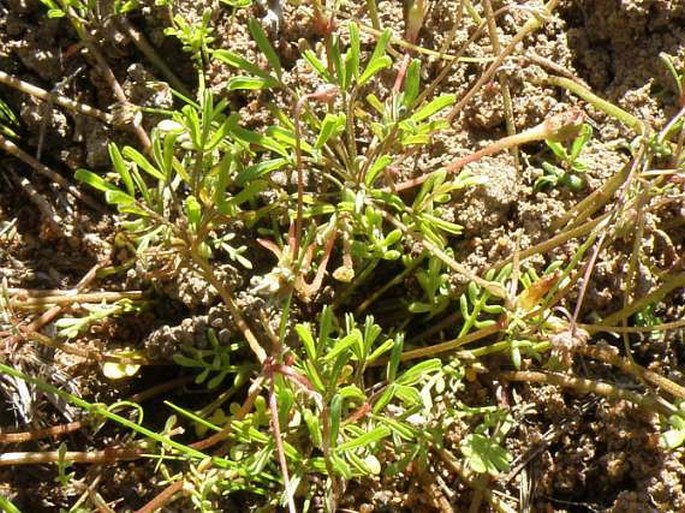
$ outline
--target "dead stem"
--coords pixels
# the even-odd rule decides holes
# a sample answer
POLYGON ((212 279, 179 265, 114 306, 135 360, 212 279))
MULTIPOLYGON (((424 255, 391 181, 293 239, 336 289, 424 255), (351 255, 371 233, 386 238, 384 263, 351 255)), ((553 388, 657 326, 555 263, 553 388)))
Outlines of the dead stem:
MULTIPOLYGON (((499 74, 498 79, 500 85, 507 135, 512 137, 516 132, 511 94, 508 82, 508 77, 504 74, 499 74)), ((498 35, 494 12, 492 7, 491 0, 483 0, 482 3, 488 27, 488 31, 494 54, 498 55, 502 50, 498 35)), ((517 169, 519 168, 519 159, 518 148, 515 146, 509 149, 514 157, 517 169)))
POLYGON ((179 479, 168 486, 160 493, 142 507, 135 511, 134 513, 152 513, 156 511, 162 511, 165 506, 171 503, 176 494, 183 491, 184 481, 183 479, 179 479))
POLYGON ((595 95, 589 90, 572 80, 566 78, 554 76, 548 76, 544 82, 548 84, 563 88, 575 94, 603 112, 620 121, 632 129, 639 135, 646 135, 649 131, 649 127, 642 121, 628 112, 605 100, 595 95))
MULTIPOLYGON (((495 334, 503 329, 502 325, 496 324, 478 330, 461 337, 441 343, 415 349, 403 352, 399 360, 403 362, 412 360, 434 356, 453 351, 465 345, 495 334)), ((379 358, 369 365, 372 367, 386 365, 389 358, 379 358)))
POLYGON ((516 513, 516 511, 494 495, 490 489, 478 482, 477 477, 463 467, 457 458, 444 448, 433 448, 434 451, 447 466, 450 470, 456 474, 462 481, 475 490, 480 490, 486 500, 495 511, 502 513, 516 513))
MULTIPOLYGON (((60 437, 83 428, 88 424, 88 420, 82 420, 35 430, 26 432, 0 432, 0 445, 9 444, 23 443, 49 437, 54 438, 60 437)), ((187 376, 178 378, 147 389, 128 398, 127 401, 140 404, 150 398, 189 383, 194 380, 192 376, 187 376)))
POLYGON ((9 289, 10 299, 10 306, 19 310, 32 310, 50 305, 58 305, 62 306, 73 305, 77 303, 107 303, 119 301, 125 299, 133 301, 139 301, 144 299, 144 293, 141 291, 123 291, 119 292, 109 291, 103 291, 87 293, 75 293, 72 291, 53 291, 58 294, 39 294, 46 291, 37 291, 39 295, 34 295, 28 289, 9 289))
POLYGON ((0 82, 16 89, 24 93, 35 97, 47 102, 49 101, 61 107, 78 113, 98 119, 108 124, 112 124, 113 120, 113 116, 90 106, 77 102, 54 92, 50 92, 22 80, 16 78, 3 71, 0 70, 0 82))
POLYGON ((69 183, 65 178, 22 150, 11 141, 0 135, 0 149, 15 157, 31 167, 35 171, 59 185, 68 193, 80 200, 101 214, 107 214, 108 212, 101 204, 69 183))
POLYGON ((608 363, 618 368, 627 373, 635 376, 646 382, 656 386, 678 399, 685 400, 685 388, 677 383, 657 373, 643 367, 635 363, 628 359, 624 359, 619 356, 617 351, 612 346, 604 345, 586 345, 579 350, 588 357, 608 363))
POLYGON ((190 97, 191 93, 183 82, 167 65, 147 39, 125 16, 118 17, 118 22, 124 31, 135 45, 145 56, 165 77, 171 86, 187 97, 190 97))
POLYGON ((60 342, 37 331, 31 331, 27 328, 20 328, 19 331, 23 339, 31 340, 45 346, 60 350, 65 353, 80 357, 90 361, 100 362, 98 363, 109 362, 121 364, 145 365, 150 363, 145 357, 135 357, 135 358, 105 354, 89 349, 85 349, 79 345, 60 342))
POLYGON ((677 321, 651 326, 613 326, 602 323, 596 324, 586 324, 578 323, 577 326, 582 329, 591 333, 647 333, 669 331, 679 329, 685 327, 685 318, 677 321))
POLYGON ((622 400, 630 402, 642 408, 664 415, 671 415, 674 411, 673 407, 665 404, 656 397, 650 394, 640 394, 607 383, 581 378, 559 373, 528 371, 502 371, 497 373, 497 377, 510 381, 551 384, 557 386, 571 389, 578 393, 585 394, 593 393, 614 400, 622 400))
MULTIPOLYGON (((77 284, 74 290, 80 293, 89 288, 92 282, 96 279, 98 270, 110 263, 108 258, 105 259, 93 265, 77 284)), ((37 319, 33 321, 28 325, 27 329, 33 331, 39 331, 44 326, 50 322, 61 312, 62 308, 61 306, 57 305, 47 311, 37 319)))
MULTIPOLYGON (((72 7, 70 7, 65 3, 63 6, 79 37, 95 60, 97 65, 115 96, 122 106, 131 105, 127 97, 112 70, 95 44, 90 34, 86 29, 82 19, 78 15, 72 7)), ((151 142, 148 135, 142 127, 140 123, 135 121, 130 122, 130 126, 142 145, 144 151, 147 152, 151 146, 151 142)))
POLYGON ((667 294, 674 290, 685 286, 685 272, 681 273, 666 275, 663 279, 664 283, 659 287, 645 296, 634 301, 617 312, 608 316, 602 320, 602 324, 610 326, 626 319, 648 306, 649 304, 660 301, 667 294))
MULTIPOLYGON (((459 159, 444 168, 448 174, 454 174, 468 164, 477 161, 486 156, 492 155, 511 148, 537 141, 549 140, 558 141, 575 137, 584 121, 584 114, 578 109, 571 109, 560 114, 548 118, 541 123, 522 132, 514 135, 502 138, 475 152, 459 159)), ((433 174, 428 173, 395 185, 395 190, 400 191, 412 188, 422 184, 433 174)))
POLYGON ((452 109, 446 118, 450 122, 462 111, 464 107, 480 89, 484 84, 491 80, 509 54, 510 55, 515 50, 516 46, 524 40, 528 35, 542 26, 549 18, 559 2, 559 0, 549 0, 541 10, 544 11, 544 15, 534 14, 530 18, 512 39, 506 47, 502 50, 484 73, 452 109))
POLYGON ((594 191, 581 201, 569 209, 563 216, 552 222, 550 229, 554 231, 562 227, 573 228, 582 222, 604 206, 611 200, 616 192, 625 182, 631 174, 633 166, 633 161, 628 161, 621 170, 616 173, 603 184, 602 187, 594 191))
POLYGON ((52 233, 60 236, 64 236, 64 231, 62 227, 63 220, 57 213, 54 208, 42 194, 40 194, 26 177, 20 177, 10 170, 9 175, 10 179, 14 181, 17 186, 25 193, 42 214, 43 218, 49 225, 52 233))
POLYGON ((0 467, 7 466, 55 463, 62 461, 73 463, 100 464, 109 464, 121 461, 130 461, 138 459, 144 454, 144 449, 118 448, 107 448, 109 449, 85 452, 68 451, 62 454, 58 451, 28 452, 8 452, 0 453, 0 467))
POLYGON ((26 432, 0 432, 0 445, 9 444, 18 444, 50 437, 56 438, 78 430, 84 427, 85 423, 81 421, 75 421, 68 423, 49 427, 26 432))

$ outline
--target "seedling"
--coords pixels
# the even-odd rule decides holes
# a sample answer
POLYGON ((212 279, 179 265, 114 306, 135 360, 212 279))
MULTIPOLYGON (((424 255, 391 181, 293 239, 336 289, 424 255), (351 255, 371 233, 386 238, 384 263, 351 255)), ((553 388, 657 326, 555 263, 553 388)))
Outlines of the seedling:
POLYGON ((664 52, 660 52, 659 58, 665 66, 673 80, 678 103, 681 108, 685 106, 685 65, 679 72, 676 66, 676 62, 674 57, 664 52))
POLYGON ((582 160, 581 153, 592 136, 592 129, 590 125, 586 123, 582 125, 577 136, 571 143, 568 149, 561 142, 550 140, 545 140, 545 142, 552 151, 555 156, 557 161, 556 165, 545 161, 541 164, 546 174, 536 180, 534 184, 534 189, 538 190, 544 187, 549 186, 554 187, 558 185, 566 186, 575 191, 578 191, 583 188, 584 182, 582 176, 587 169, 587 164, 582 160))

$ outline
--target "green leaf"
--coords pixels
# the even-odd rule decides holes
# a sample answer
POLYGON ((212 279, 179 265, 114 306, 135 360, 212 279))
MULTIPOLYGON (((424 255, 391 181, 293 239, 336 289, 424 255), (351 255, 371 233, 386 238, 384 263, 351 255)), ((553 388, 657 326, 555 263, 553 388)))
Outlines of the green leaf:
POLYGON ((390 358, 388 364, 387 368, 386 377, 388 383, 393 383, 395 380, 397 372, 401 359, 402 351, 403 351, 404 339, 403 335, 399 334, 395 338, 393 342, 393 346, 390 358))
POLYGON ((345 399, 352 399, 357 401, 362 402, 366 401, 366 396, 360 388, 355 385, 348 385, 339 389, 338 394, 345 399))
POLYGON ((331 331, 333 324, 333 311, 330 305, 326 305, 323 310, 321 316, 319 324, 319 334, 318 338, 320 344, 325 345, 329 342, 329 335, 331 331))
POLYGON ((108 361, 101 364, 102 374, 107 378, 113 380, 118 380, 131 377, 137 374, 141 366, 140 364, 120 363, 108 361))
POLYGON ((347 335, 336 343, 332 349, 325 355, 324 360, 328 362, 333 360, 348 349, 352 349, 354 346, 358 346, 362 344, 362 337, 361 333, 358 329, 354 329, 351 333, 347 335))
POLYGON ((265 160, 245 168, 239 172, 236 178, 236 183, 241 187, 255 179, 266 175, 275 170, 282 168, 288 161, 283 158, 277 158, 275 159, 265 160))
POLYGON ((440 218, 427 213, 424 213, 419 216, 428 223, 441 230, 445 232, 449 233, 453 235, 459 235, 464 231, 462 226, 452 222, 446 221, 440 218))
POLYGON ((417 123, 433 115, 451 105, 455 103, 456 99, 455 95, 448 94, 446 95, 442 95, 434 99, 416 112, 410 117, 410 120, 417 123))
POLYGON ((579 156, 585 146, 592 136, 593 132, 591 125, 585 123, 581 128, 578 136, 574 140, 572 144, 570 153, 569 157, 571 162, 575 162, 579 156))
POLYGON ((376 112, 382 116, 384 114, 385 108, 383 104, 374 93, 369 93, 366 97, 367 102, 376 110, 376 112))
POLYGON ((86 184, 94 188, 103 192, 112 191, 120 191, 117 187, 111 184, 98 175, 88 170, 80 168, 75 171, 74 176, 76 180, 86 184))
POLYGON ((325 81, 329 83, 334 83, 333 79, 328 72, 324 63, 320 60, 318 58, 315 53, 307 48, 303 53, 304 58, 309 62, 315 72, 325 81))
POLYGON ((118 190, 109 190, 105 192, 105 198, 108 203, 117 205, 119 207, 127 206, 131 204, 135 203, 135 199, 122 191, 118 190))
POLYGON ((127 164, 124 160, 117 146, 113 143, 108 143, 108 152, 114 168, 120 176, 129 195, 133 196, 135 192, 134 184, 127 164))
POLYGON ((339 474, 345 479, 349 480, 353 477, 353 473, 350 467, 345 460, 336 454, 332 454, 330 459, 333 467, 335 471, 339 474))
POLYGON ((358 84, 361 86, 368 82, 373 76, 382 70, 391 66, 393 62, 389 56, 382 56, 370 62, 358 80, 358 84))
POLYGON ((344 113, 338 115, 329 113, 327 113, 322 122, 320 131, 314 146, 316 149, 321 149, 331 137, 337 136, 345 127, 346 117, 344 113))
POLYGON ((304 361, 304 368, 307 375, 312 384, 317 392, 323 394, 326 389, 324 384, 317 371, 316 366, 314 361, 309 359, 304 361))
MULTIPOLYGON (((362 85, 376 73, 370 73, 370 67, 377 67, 376 62, 388 56, 385 55, 387 45, 390 40, 392 33, 390 29, 386 29, 380 36, 367 66, 358 82, 360 86, 362 85), (363 80, 365 76, 367 80, 363 80)), ((388 66, 392 63, 390 62, 388 66)))
POLYGON ((334 37, 330 49, 329 56, 334 68, 338 83, 343 90, 347 89, 347 84, 345 82, 345 73, 340 47, 340 42, 339 37, 334 37))
POLYGON ((397 385, 395 396, 399 399, 408 407, 421 406, 423 405, 423 401, 421 395, 417 389, 411 386, 401 385, 397 385))
POLYGON ((379 417, 379 421, 385 425, 396 435, 405 440, 410 441, 416 438, 416 430, 407 424, 402 422, 400 422, 387 416, 379 417))
POLYGON ((316 346, 309 325, 301 324, 297 324, 295 327, 295 331, 303 344, 306 353, 309 359, 316 360, 317 356, 316 346))
POLYGON ((404 86, 404 94, 402 98, 402 105, 408 109, 412 107, 414 102, 418 96, 420 84, 420 59, 412 59, 407 69, 407 71, 404 86))
POLYGON ((238 75, 230 78, 227 83, 227 88, 229 91, 242 90, 256 90, 274 87, 274 85, 278 82, 260 77, 252 76, 238 75))
POLYGON ((379 441, 391 434, 391 430, 386 426, 379 426, 351 440, 345 442, 339 445, 336 450, 339 452, 346 451, 370 445, 379 441))
POLYGON ((323 438, 322 434, 321 421, 320 417, 311 412, 309 409, 303 409, 303 417, 308 430, 310 434, 310 438, 315 448, 321 448, 323 444, 323 438))
MULTIPOLYGON (((290 147, 295 148, 297 142, 294 131, 278 126, 269 126, 265 131, 265 135, 271 137, 278 142, 288 145, 290 147)), ((307 141, 300 138, 300 146, 302 151, 308 153, 313 153, 314 149, 307 141)))
POLYGON ((389 339, 384 342, 378 347, 369 355, 367 359, 367 363, 372 363, 385 353, 391 350, 395 346, 395 342, 393 339, 389 339))
POLYGON ((244 70, 250 74, 257 76, 265 80, 269 79, 274 80, 268 73, 255 64, 228 50, 223 49, 219 49, 212 52, 213 57, 233 67, 244 70))
POLYGON ((487 473, 493 476, 497 476, 499 472, 508 470, 510 464, 512 460, 512 456, 493 439, 481 434, 473 433, 466 436, 462 441, 460 445, 461 452, 463 453, 469 466, 476 472, 481 473, 487 473))
POLYGON ((329 411, 329 444, 332 449, 337 445, 337 441, 341 420, 343 399, 339 394, 335 394, 331 401, 329 411))
POLYGON ((127 146, 125 146, 122 152, 124 156, 137 164, 144 171, 153 177, 161 181, 165 181, 165 175, 148 161, 147 158, 134 148, 127 146))
POLYGON ((351 20, 348 25, 350 44, 345 56, 346 84, 348 85, 352 83, 352 78, 357 78, 359 75, 360 49, 360 45, 359 30, 357 24, 351 20))
POLYGON ((367 173, 364 181, 367 186, 371 186, 380 172, 393 162, 393 158, 389 155, 385 154, 386 155, 382 155, 374 161, 367 173))
POLYGON ((240 127, 238 123, 238 113, 233 113, 228 120, 230 130, 235 138, 270 150, 284 157, 288 157, 289 154, 285 147, 284 147, 272 138, 244 128, 240 127))
POLYGON ((434 359, 426 360, 415 365, 406 371, 399 377, 397 379, 397 384, 408 385, 413 385, 429 374, 436 372, 442 369, 442 363, 439 359, 435 358, 434 359))
POLYGON ((185 201, 185 205, 186 215, 188 219, 190 225, 195 231, 200 223, 202 216, 202 207, 200 203, 195 196, 191 195, 185 201))
POLYGON ((248 28, 257 45, 264 55, 280 81, 282 74, 281 63, 274 49, 268 40, 266 35, 259 22, 254 18, 250 18, 248 21, 248 28))

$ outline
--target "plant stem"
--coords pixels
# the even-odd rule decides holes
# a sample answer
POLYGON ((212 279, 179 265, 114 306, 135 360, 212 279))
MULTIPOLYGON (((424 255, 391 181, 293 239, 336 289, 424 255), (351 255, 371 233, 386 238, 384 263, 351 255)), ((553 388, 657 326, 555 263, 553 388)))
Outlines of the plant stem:
POLYGON ((656 397, 646 394, 639 394, 607 383, 574 377, 564 374, 548 372, 524 371, 501 371, 496 376, 509 381, 517 381, 533 383, 545 383, 573 390, 582 394, 593 393, 614 400, 624 400, 651 411, 667 416, 673 414, 674 409, 660 402, 656 397))
POLYGON ((589 345, 582 348, 581 351, 586 356, 608 363, 653 385, 657 386, 674 397, 680 400, 685 400, 685 388, 677 383, 657 373, 643 367, 635 363, 628 359, 624 359, 620 357, 614 347, 603 345, 589 345))
POLYGON ((485 289, 494 296, 504 299, 507 299, 507 292, 499 283, 486 280, 478 276, 465 266, 457 262, 436 245, 426 239, 419 233, 414 232, 396 218, 387 212, 382 212, 383 216, 390 222, 406 234, 409 235, 419 242, 428 252, 441 260, 454 271, 462 275, 479 286, 485 289))
MULTIPOLYGON (((565 140, 575 136, 582 125, 584 116, 581 110, 571 109, 560 114, 548 118, 541 123, 520 133, 505 137, 494 142, 478 151, 457 160, 445 167, 447 173, 452 174, 458 171, 468 164, 487 156, 495 154, 510 148, 536 141, 547 140, 565 140)), ((395 191, 401 191, 415 187, 426 181, 433 173, 428 173, 395 185, 395 191)), ((386 188, 387 193, 390 190, 386 188)))
POLYGON ((5 72, 0 70, 0 83, 10 86, 24 93, 35 97, 47 102, 51 102, 66 109, 88 116, 98 119, 108 124, 112 124, 113 120, 113 116, 90 106, 77 102, 57 93, 48 91, 12 76, 5 72))
POLYGON ((376 2, 376 0, 366 0, 367 10, 372 23, 373 28, 378 31, 382 31, 382 28, 379 17, 376 2))
POLYGON ((192 257, 194 262, 200 269, 204 278, 217 290, 243 336, 257 358, 260 364, 264 363, 267 357, 266 351, 262 347, 243 316, 233 296, 232 292, 217 279, 212 268, 206 260, 192 251, 192 257))
POLYGON ((612 325, 627 318, 643 309, 652 303, 658 302, 667 294, 676 289, 685 287, 685 272, 681 273, 673 274, 665 276, 663 284, 655 290, 648 294, 636 300, 619 311, 612 314, 602 320, 602 324, 607 325, 612 325))
POLYGON ((600 110, 624 123, 640 135, 646 135, 648 131, 648 126, 636 117, 626 111, 607 101, 597 96, 590 91, 574 81, 566 78, 554 76, 550 76, 545 79, 546 83, 567 89, 600 110))
MULTIPOLYGON (((502 99, 507 132, 508 137, 516 134, 516 128, 514 120, 513 108, 511 94, 506 75, 500 74, 498 79, 501 89, 502 99)), ((488 27, 489 34, 494 54, 497 55, 502 51, 495 20, 495 14, 492 7, 491 0, 483 0, 482 3, 488 27)), ((510 149, 516 163, 516 167, 519 168, 519 161, 518 148, 515 146, 510 149)))
POLYGON ((65 191, 86 204, 98 212, 106 215, 108 212, 102 205, 88 195, 69 183, 68 181, 59 174, 46 166, 36 159, 22 150, 11 141, 0 135, 0 149, 17 158, 45 177, 61 186, 65 191))
MULTIPOLYGON (((484 84, 490 81, 506 58, 509 55, 515 50, 516 46, 524 40, 528 35, 542 26, 545 21, 542 16, 536 15, 530 18, 512 39, 508 45, 501 51, 485 72, 462 98, 452 109, 446 118, 450 122, 461 112, 464 107, 484 84)), ((560 0, 549 0, 543 9, 545 17, 549 17, 556 7, 560 0)))
POLYGON ((119 292, 109 291, 104 291, 85 293, 70 294, 64 291, 34 291, 39 293, 34 295, 24 289, 11 289, 10 294, 10 305, 15 308, 22 309, 29 309, 33 310, 48 305, 70 305, 76 303, 90 303, 115 302, 124 299, 135 301, 144 299, 144 293, 141 291, 123 291, 119 292), (54 294, 47 294, 51 292, 57 292, 54 294), (19 290, 18 294, 13 291, 19 290))

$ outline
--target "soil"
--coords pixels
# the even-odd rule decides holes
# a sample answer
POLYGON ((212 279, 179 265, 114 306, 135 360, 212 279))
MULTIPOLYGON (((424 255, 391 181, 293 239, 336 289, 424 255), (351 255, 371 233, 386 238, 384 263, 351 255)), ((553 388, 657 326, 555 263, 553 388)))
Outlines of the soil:
MULTIPOLYGON (((518 154, 502 153, 481 159, 466 168, 480 183, 453 196, 451 220, 465 227, 462 235, 449 240, 456 259, 480 277, 497 264, 550 238, 554 223, 628 164, 635 134, 617 120, 565 90, 542 83, 540 77, 560 70, 659 131, 678 112, 677 93, 658 55, 668 53, 685 69, 685 3, 679 0, 563 0, 545 25, 520 43, 496 77, 469 102, 448 129, 434 136, 428 151, 402 163, 397 181, 431 172, 506 135, 503 87, 510 89, 514 124, 519 132, 574 106, 583 109, 595 133, 582 155, 587 165, 583 188, 537 187, 545 145, 526 145, 518 154)), ((502 382, 496 387, 486 371, 470 381, 460 400, 467 404, 503 404, 527 412, 505 441, 521 471, 482 480, 503 497, 520 497, 518 511, 685 512, 685 451, 665 451, 658 443, 661 428, 656 415, 625 401, 580 394, 546 384, 502 382)), ((0 360, 94 402, 112 403, 189 373, 172 364, 171 357, 183 344, 206 345, 206 327, 214 327, 221 343, 229 343, 237 326, 219 302, 218 292, 188 267, 151 281, 150 262, 139 261, 133 269, 98 280, 93 290, 146 290, 155 300, 146 312, 105 322, 78 342, 93 352, 136 347, 161 364, 147 367, 130 380, 111 382, 102 377, 97 363, 31 342, 20 343, 4 334, 0 360)), ((121 230, 114 216, 98 213, 17 159, 4 154, 0 166, 0 270, 4 286, 17 289, 73 289, 98 261, 125 262, 131 250, 116 242, 121 230), (60 216, 57 224, 45 212, 60 216)), ((0 5, 0 69, 22 80, 107 112, 118 100, 67 20, 47 18, 45 6, 35 0, 8 0, 0 5)), ((153 460, 73 466, 74 477, 66 487, 55 482, 55 464, 0 468, 0 493, 25 512, 69 510, 82 495, 92 498, 95 490, 116 511, 136 511, 163 490, 164 481, 153 460)), ((137 145, 135 135, 0 85, 0 98, 18 115, 19 146, 71 181, 77 167, 109 173, 108 143, 137 145)), ((314 92, 320 83, 300 56, 301 48, 321 49, 322 40, 306 2, 269 2, 238 10, 213 6, 214 47, 230 49, 251 62, 264 63, 246 27, 250 15, 261 19, 284 65, 284 81, 304 94, 314 92)), ((437 457, 428 470, 408 468, 397 476, 349 482, 340 511, 475 511, 474 489, 437 457)), ((103 15, 93 30, 94 40, 132 103, 153 109, 170 109, 175 103, 163 75, 138 49, 116 19, 103 15)), ((648 203, 634 297, 647 296, 664 273, 682 269, 685 240, 685 198, 681 169, 680 196, 668 203, 655 196, 648 203)), ((623 308, 627 264, 634 238, 612 234, 612 243, 599 253, 584 295, 580 321, 591 322, 623 308)), ((28 398, 17 399, 22 387, 0 376, 2 432, 35 430, 83 418, 79 412, 50 396, 27 389, 28 398)), ((255 266, 250 272, 228 263, 217 266, 220 281, 233 287, 246 317, 265 315, 278 331, 278 304, 256 293, 255 279, 273 268, 274 256, 254 241, 259 235, 238 224, 239 242, 248 246, 255 266)), ((191 90, 196 73, 186 51, 162 30, 170 23, 167 9, 145 1, 128 16, 191 90)), ((650 336, 634 334, 627 337, 638 364, 685 384, 683 328, 650 336)), ((451 41, 447 38, 456 20, 460 0, 436 0, 430 4, 417 44, 427 49, 457 52, 475 30, 477 24, 465 13, 451 41)), ((237 111, 244 126, 258 131, 274 121, 263 92, 226 92, 226 82, 234 70, 218 61, 207 64, 207 85, 237 111)), ((482 74, 493 51, 487 34, 467 48, 468 61, 457 64, 438 91, 462 97, 482 74)), ((146 400, 146 422, 161 428, 170 413, 161 401, 168 398, 193 410, 212 399, 207 394, 180 388, 146 400)), ((125 443, 130 434, 110 426, 100 431, 88 425, 63 439, 71 450, 94 450, 125 443)), ((610 366, 576 356, 571 369, 575 376, 605 381, 636 391, 645 385, 610 366)), ((499 38, 505 47, 528 18, 531 6, 513 1, 492 2, 510 9, 498 18, 499 38)), ((580 249, 584 239, 574 239, 521 261, 540 272, 555 260, 569 261, 580 249)), ((381 326, 393 325, 392 300, 419 294, 416 280, 409 279, 389 291, 389 300, 371 310, 381 326)), ((292 306, 292 323, 313 319, 321 305, 334 300, 341 287, 328 282, 313 301, 292 306)), ((685 315, 685 289, 678 288, 659 301, 654 312, 664 323, 678 321, 685 315)), ((378 1, 381 25, 403 35, 405 11, 400 1, 378 1)), ((222 499, 223 511, 257 511, 261 498, 247 494, 234 494, 222 499)), ((339 19, 353 18, 370 27, 365 1, 341 2, 339 19)), ((6 445, 5 452, 57 450, 61 441, 48 439, 6 445)), ((176 1, 175 9, 191 23, 200 23, 207 2, 176 1)), ((390 266, 348 301, 354 306, 386 282, 397 269, 390 266)), ((448 278, 452 304, 442 316, 458 310, 457 300, 468 282, 456 273, 448 278)), ((427 57, 421 81, 429 83, 445 64, 439 57, 427 57)), ((596 334, 588 343, 624 347, 620 336, 596 334)), ((408 334, 420 337, 436 320, 417 317, 408 334)), ((459 454, 459 428, 450 427, 445 448, 459 454)), ((574 286, 560 306, 572 313, 581 292, 574 286)), ((191 511, 190 500, 180 499, 163 511, 191 511)), ((364 55, 371 53, 376 38, 362 31, 364 55)), ((154 112, 144 116, 143 127, 148 130, 163 118, 154 112)), ((509 365, 496 357, 482 361, 487 370, 509 365)), ((13 320, 28 323, 36 314, 17 310, 13 320)), ((382 79, 390 90, 396 75, 389 69, 382 79)), ((50 322, 42 333, 53 336, 57 328, 50 322)), ((453 338, 452 328, 446 327, 441 337, 453 338)), ((522 368, 533 368, 534 362, 524 359, 522 368)))

